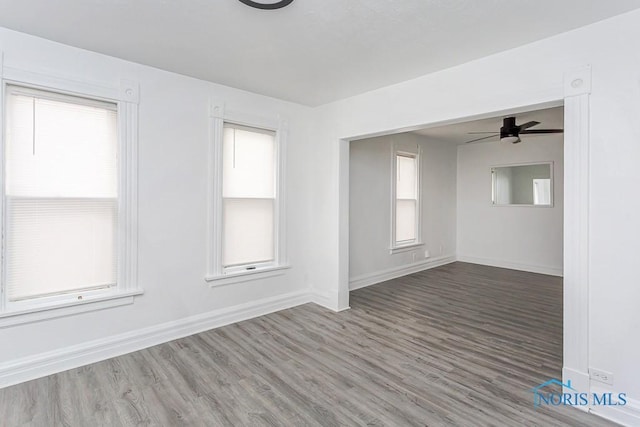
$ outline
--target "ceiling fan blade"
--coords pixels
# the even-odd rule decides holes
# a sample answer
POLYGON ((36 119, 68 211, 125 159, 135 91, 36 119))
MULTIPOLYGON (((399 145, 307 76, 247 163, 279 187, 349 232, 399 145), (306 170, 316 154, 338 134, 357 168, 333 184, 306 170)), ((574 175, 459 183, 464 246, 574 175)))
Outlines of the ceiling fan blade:
POLYGON ((529 130, 521 131, 520 134, 549 134, 558 133, 562 133, 565 131, 562 129, 540 129, 534 130, 536 129, 532 130, 529 130))
POLYGON ((498 132, 492 131, 486 131, 482 132, 467 132, 467 134, 495 134, 498 132))
POLYGON ((499 133, 495 133, 492 135, 487 136, 485 137, 479 138, 472 140, 464 142, 467 143, 465 144, 477 142, 479 141, 488 139, 493 138, 499 136, 499 133))
POLYGON ((521 132, 523 130, 537 125, 541 123, 537 121, 531 121, 517 126, 521 132))

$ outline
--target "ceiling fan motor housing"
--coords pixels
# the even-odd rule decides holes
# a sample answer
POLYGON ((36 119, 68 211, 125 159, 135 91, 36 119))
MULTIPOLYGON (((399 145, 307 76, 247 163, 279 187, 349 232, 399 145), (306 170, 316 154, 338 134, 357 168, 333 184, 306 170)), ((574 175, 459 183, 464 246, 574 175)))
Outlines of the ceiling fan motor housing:
POLYGON ((500 129, 500 131, 501 137, 510 136, 517 136, 518 130, 519 130, 516 124, 516 120, 515 117, 507 117, 503 119, 503 125, 500 129))
POLYGON ((516 117, 507 117, 503 119, 503 125, 500 129, 500 139, 508 138, 512 139, 513 138, 517 138, 513 142, 514 144, 520 142, 519 133, 519 128, 516 124, 516 117))

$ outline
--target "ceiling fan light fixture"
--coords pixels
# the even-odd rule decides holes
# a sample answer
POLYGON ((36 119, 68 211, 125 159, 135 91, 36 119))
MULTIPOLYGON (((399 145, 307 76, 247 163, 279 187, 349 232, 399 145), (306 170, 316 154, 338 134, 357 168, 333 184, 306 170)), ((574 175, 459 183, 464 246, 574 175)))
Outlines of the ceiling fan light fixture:
MULTIPOLYGON (((500 129, 500 131, 491 135, 478 138, 467 141, 464 143, 473 143, 488 140, 498 136, 500 137, 500 141, 516 144, 521 142, 520 135, 529 134, 549 134, 564 133, 563 129, 528 129, 541 124, 537 121, 531 121, 517 125, 515 116, 503 117, 503 125, 500 129)), ((480 134, 487 133, 491 134, 493 132, 486 132, 469 132, 469 134, 480 134)))
POLYGON ((501 142, 510 143, 515 144, 521 142, 519 135, 520 127, 516 125, 516 117, 505 117, 503 120, 503 125, 500 129, 500 138, 501 142))
POLYGON ((259 9, 268 10, 273 10, 282 8, 287 6, 293 2, 293 0, 268 1, 240 0, 238 0, 242 3, 248 6, 259 9))
POLYGON ((521 142, 521 140, 518 135, 507 135, 505 136, 501 136, 501 138, 500 140, 507 143, 511 143, 515 144, 521 142))

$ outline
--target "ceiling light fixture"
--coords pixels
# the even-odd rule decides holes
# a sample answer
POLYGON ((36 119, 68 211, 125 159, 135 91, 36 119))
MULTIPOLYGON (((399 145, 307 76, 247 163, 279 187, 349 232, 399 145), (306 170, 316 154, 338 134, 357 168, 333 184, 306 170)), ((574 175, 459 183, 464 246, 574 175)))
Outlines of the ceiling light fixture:
POLYGON ((517 143, 521 142, 521 139, 516 135, 509 135, 500 138, 501 141, 509 143, 517 143))
POLYGON ((520 130, 521 132, 521 127, 517 126, 515 117, 505 117, 503 120, 503 125, 500 129, 500 140, 504 142, 511 143, 515 144, 521 142, 519 135, 520 130))
POLYGON ((264 1, 266 2, 247 0, 238 0, 244 4, 254 8, 266 10, 270 10, 279 9, 287 6, 293 2, 293 0, 283 0, 272 2, 264 1))

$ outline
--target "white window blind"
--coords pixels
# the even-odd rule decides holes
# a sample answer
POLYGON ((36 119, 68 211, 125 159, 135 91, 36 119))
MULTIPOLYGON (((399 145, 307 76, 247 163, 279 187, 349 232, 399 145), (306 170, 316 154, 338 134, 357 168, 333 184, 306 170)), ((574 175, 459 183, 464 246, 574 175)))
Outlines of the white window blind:
POLYGON ((275 209, 276 203, 275 132, 225 123, 223 138, 223 189, 222 193, 223 203, 223 267, 229 267, 270 262, 275 260, 275 209))
POLYGON ((417 211, 418 203, 417 174, 417 157, 408 155, 398 154, 396 157, 396 178, 395 235, 395 243, 408 243, 417 241, 417 211))
POLYGON ((5 179, 4 185, 6 215, 5 246, 6 271, 5 276, 8 301, 15 301, 76 291, 108 287, 116 284, 117 271, 118 179, 117 144, 117 108, 115 104, 14 86, 7 86, 6 106, 5 179))

